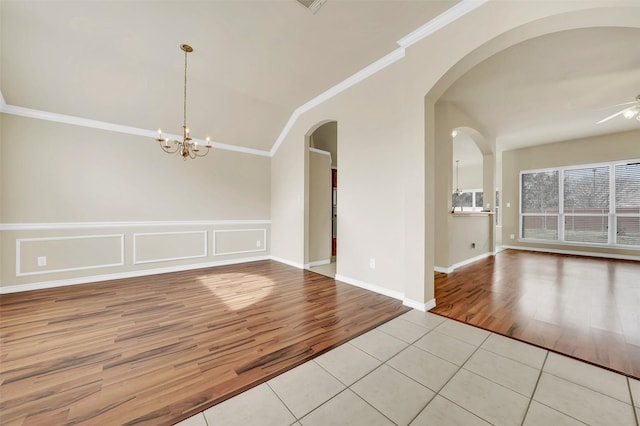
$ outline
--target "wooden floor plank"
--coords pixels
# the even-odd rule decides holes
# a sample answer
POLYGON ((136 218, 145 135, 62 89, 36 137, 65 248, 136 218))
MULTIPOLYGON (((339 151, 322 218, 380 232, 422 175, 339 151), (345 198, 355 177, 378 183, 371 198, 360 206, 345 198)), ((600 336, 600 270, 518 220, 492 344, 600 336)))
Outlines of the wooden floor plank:
POLYGON ((0 414, 2 424, 46 425, 59 424, 173 424, 310 359, 408 310, 399 301, 338 282, 324 276, 271 261, 261 262, 3 295, 0 299, 0 414))
POLYGON ((435 278, 436 307, 429 311, 580 359, 640 379, 640 262, 633 261, 564 255, 514 250, 507 250, 447 274, 438 274, 435 278))

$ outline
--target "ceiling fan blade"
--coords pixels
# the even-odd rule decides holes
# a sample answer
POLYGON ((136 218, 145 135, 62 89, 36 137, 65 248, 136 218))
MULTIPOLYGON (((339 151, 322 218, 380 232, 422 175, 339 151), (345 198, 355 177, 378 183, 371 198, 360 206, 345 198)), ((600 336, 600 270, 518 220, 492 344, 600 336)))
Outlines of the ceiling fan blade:
POLYGON ((633 104, 640 103, 640 101, 636 100, 635 101, 627 102, 619 104, 611 105, 603 108, 610 108, 622 106, 629 105, 633 104))
POLYGON ((622 114, 630 108, 626 108, 624 109, 619 111, 597 122, 597 124, 599 124, 607 121, 617 116, 622 114))

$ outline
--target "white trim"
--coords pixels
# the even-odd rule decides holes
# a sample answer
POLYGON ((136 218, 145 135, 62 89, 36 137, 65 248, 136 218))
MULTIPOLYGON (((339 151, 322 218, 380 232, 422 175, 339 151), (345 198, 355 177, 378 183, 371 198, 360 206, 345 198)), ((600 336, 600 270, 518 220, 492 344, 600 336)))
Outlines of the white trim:
POLYGON ((28 238, 16 239, 16 277, 38 275, 53 273, 97 269, 106 267, 123 266, 124 264, 124 234, 111 234, 109 235, 98 235, 76 236, 55 237, 37 238, 28 238), (56 269, 50 269, 32 272, 21 272, 20 268, 21 264, 21 243, 27 241, 50 241, 61 240, 84 239, 109 238, 114 238, 119 236, 120 240, 120 262, 118 263, 94 265, 90 266, 56 269))
MULTIPOLYGON (((0 112, 25 117, 91 128, 157 139, 157 131, 148 130, 129 126, 72 116, 11 105, 3 103, 0 108, 0 112)), ((239 152, 249 154, 269 157, 272 155, 267 151, 244 147, 217 142, 211 142, 212 147, 222 150, 239 152)), ((168 138, 180 140, 182 135, 166 134, 168 138)), ((193 138, 202 145, 206 145, 207 141, 193 138)))
POLYGON ((393 290, 388 289, 384 287, 368 283, 341 275, 336 275, 334 279, 337 281, 339 281, 359 287, 380 294, 400 300, 404 300, 404 293, 393 290))
MULTIPOLYGON (((302 105, 295 109, 270 150, 266 151, 215 142, 211 142, 214 147, 220 149, 270 157, 274 155, 301 114, 306 112, 399 60, 404 58, 406 48, 421 40, 484 4, 488 0, 463 0, 457 4, 397 41, 398 48, 302 105)), ((99 121, 19 107, 6 104, 0 91, 1 102, 0 106, 0 112, 88 127, 155 138, 158 132, 149 130, 99 121)), ((175 135, 168 135, 168 137, 175 137, 175 135)))
POLYGON ((405 52, 404 48, 398 48, 339 83, 294 110, 270 151, 271 156, 275 155, 279 147, 301 114, 311 109, 332 98, 338 94, 392 64, 405 56, 405 52))
POLYGON ((324 155, 329 155, 327 156, 331 157, 331 153, 328 151, 326 151, 311 147, 309 147, 309 151, 324 155))
POLYGON ((268 258, 274 261, 282 263, 299 269, 305 269, 303 264, 281 258, 272 255, 268 258))
POLYGON ((423 312, 426 312, 432 309, 436 306, 436 303, 435 298, 430 300, 425 303, 422 303, 411 299, 405 298, 403 300, 403 305, 416 309, 423 312))
POLYGON ((475 262, 484 258, 493 256, 496 254, 493 252, 487 252, 482 254, 465 260, 454 264, 451 266, 454 270, 467 265, 475 262))
POLYGON ((458 19, 468 13, 474 10, 486 2, 488 0, 463 0, 457 4, 431 20, 409 34, 397 41, 397 44, 405 48, 406 48, 421 40, 458 19))
POLYGON ((542 248, 527 246, 518 246, 502 245, 503 250, 509 249, 529 251, 574 255, 592 257, 597 257, 617 259, 626 260, 633 260, 640 261, 640 256, 626 255, 611 253, 592 252, 584 251, 565 250, 561 249, 542 248))
POLYGON ((213 244, 212 253, 213 256, 226 255, 240 254, 244 253, 261 252, 267 252, 267 232, 265 228, 260 228, 258 229, 235 229, 215 230, 213 231, 212 246, 213 244), (261 248, 253 250, 248 250, 231 252, 219 253, 216 250, 216 234, 224 232, 251 232, 254 231, 262 231, 263 233, 262 242, 263 240, 263 245, 261 248))
POLYGON ((304 268, 306 269, 317 266, 326 265, 331 263, 330 259, 322 259, 324 260, 315 261, 304 264, 304 268))
POLYGON ((207 242, 208 234, 206 230, 200 231, 189 231, 167 232, 145 233, 133 233, 133 265, 169 261, 189 259, 200 258, 208 256, 208 246, 207 242), (136 244, 138 236, 170 235, 176 235, 179 234, 204 234, 203 255, 184 256, 171 258, 160 258, 148 260, 138 261, 137 258, 137 249, 136 244))
POLYGON ((265 260, 269 260, 269 256, 257 256, 248 258, 214 261, 192 265, 183 265, 135 271, 124 272, 95 276, 83 277, 61 280, 6 286, 0 287, 0 294, 5 294, 26 291, 46 289, 65 286, 86 284, 96 282, 139 277, 144 276, 183 271, 221 266, 265 260))
POLYGON ((0 112, 3 111, 6 105, 6 103, 1 91, 0 89, 0 112))
POLYGON ((216 226, 239 225, 246 225, 250 224, 254 225, 267 224, 271 224, 271 220, 204 220, 182 221, 134 221, 112 222, 71 222, 49 223, 0 223, 0 231, 39 230, 75 229, 104 228, 143 227, 189 226, 216 226))
POLYGON ((309 147, 309 151, 312 152, 323 155, 325 155, 329 156, 330 162, 331 165, 333 163, 331 155, 332 154, 328 151, 326 151, 311 147, 309 147))
POLYGON ((482 254, 462 261, 454 264, 449 267, 434 266, 434 271, 448 274, 454 271, 459 268, 467 265, 490 256, 495 256, 496 252, 487 252, 482 254))

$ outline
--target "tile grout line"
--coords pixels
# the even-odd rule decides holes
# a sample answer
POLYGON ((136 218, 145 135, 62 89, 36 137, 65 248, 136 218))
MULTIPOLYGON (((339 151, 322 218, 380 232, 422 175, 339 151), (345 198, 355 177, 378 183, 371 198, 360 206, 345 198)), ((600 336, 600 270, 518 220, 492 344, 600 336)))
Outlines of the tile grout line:
POLYGON ((521 423, 521 426, 523 426, 526 419, 534 397, 541 378, 549 353, 549 351, 547 351, 546 355, 545 353, 545 358, 540 369, 540 370, 536 383, 534 387, 526 409, 521 423))
POLYGON ((380 364, 350 385, 343 382, 320 364, 316 362, 317 365, 343 385, 345 386, 345 388, 306 414, 301 418, 296 420, 299 421, 306 416, 317 410, 347 390, 351 391, 355 396, 364 402, 371 407, 385 418, 389 420, 392 424, 397 425, 397 424, 374 406, 358 394, 355 390, 351 389, 351 386, 354 385, 363 379, 368 376, 376 370, 381 366, 386 364, 385 362, 380 360, 372 355, 358 348, 357 349, 369 356, 380 362, 380 364))
POLYGON ((631 387, 630 378, 626 376, 628 388, 630 396, 631 406, 636 422, 636 426, 640 426, 640 420, 638 417, 638 410, 636 410, 635 404, 632 391, 631 392, 631 387))
MULTIPOLYGON (((454 374, 446 381, 424 407, 413 417, 409 423, 410 425, 435 398, 439 395, 451 402, 455 405, 459 407, 484 421, 490 423, 490 422, 472 412, 452 401, 440 394, 440 393, 455 376, 462 370, 464 365, 480 348, 493 333, 489 332, 487 336, 476 348, 469 356, 462 365, 458 366, 455 363, 456 367, 458 367, 454 374)), ((399 372, 403 375, 405 373, 399 372)), ((421 349, 416 347, 416 349, 421 349)))
POLYGON ((290 413, 293 417, 295 420, 295 422, 299 422, 299 418, 294 414, 288 406, 281 398, 275 390, 269 385, 268 381, 264 382, 271 391, 278 399, 283 405, 290 413))

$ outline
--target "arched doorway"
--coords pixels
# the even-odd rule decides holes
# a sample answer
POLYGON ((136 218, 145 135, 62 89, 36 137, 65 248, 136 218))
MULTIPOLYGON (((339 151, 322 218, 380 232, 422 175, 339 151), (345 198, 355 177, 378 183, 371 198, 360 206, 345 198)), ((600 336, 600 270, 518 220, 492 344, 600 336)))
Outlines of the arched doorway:
POLYGON ((327 121, 315 126, 307 135, 305 142, 305 261, 305 268, 330 277, 335 277, 337 261, 337 225, 338 163, 337 140, 337 121, 327 121))

